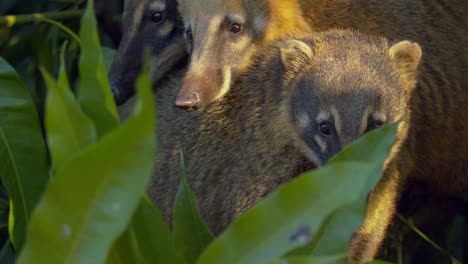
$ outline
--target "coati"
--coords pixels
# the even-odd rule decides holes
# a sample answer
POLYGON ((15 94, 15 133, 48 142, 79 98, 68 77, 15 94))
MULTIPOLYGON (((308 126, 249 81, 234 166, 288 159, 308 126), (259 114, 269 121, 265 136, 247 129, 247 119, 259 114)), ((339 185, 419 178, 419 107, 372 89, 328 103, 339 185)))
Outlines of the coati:
POLYGON ((256 1, 238 0, 229 1, 217 0, 178 0, 180 12, 183 18, 186 30, 185 35, 190 56, 190 65, 176 101, 177 106, 189 109, 204 107, 211 102, 221 99, 240 75, 251 63, 250 59, 255 50, 261 48, 266 41, 282 37, 292 32, 303 32, 327 30, 333 28, 353 28, 367 34, 382 35, 392 40, 410 40, 419 43, 425 52, 424 61, 432 62, 429 69, 423 73, 432 76, 426 80, 449 88, 462 86, 467 87, 468 65, 468 50, 465 45, 468 41, 468 0, 418 0, 396 1, 364 0, 337 0, 333 1, 313 0, 260 0, 256 1))
POLYGON ((109 76, 115 100, 119 106, 134 94, 134 83, 141 66, 143 53, 145 47, 149 47, 151 56, 150 63, 150 70, 152 81, 155 83, 159 82, 170 70, 179 64, 185 64, 186 54, 183 36, 183 25, 177 11, 177 1, 167 0, 126 0, 124 5, 123 26, 123 37, 117 51, 115 59, 110 69, 109 76))
MULTIPOLYGON (((304 127, 303 136, 314 154, 321 153, 317 158, 323 162, 330 157, 324 151, 335 152, 356 138, 370 127, 377 127, 400 116, 408 109, 409 115, 399 128, 392 154, 386 165, 381 178, 369 197, 367 213, 364 222, 352 239, 349 254, 349 263, 362 263, 373 258, 377 252, 387 229, 392 220, 400 197, 408 184, 423 186, 427 191, 436 195, 466 199, 468 190, 468 117, 465 113, 468 105, 468 89, 463 86, 446 86, 431 81, 433 66, 431 61, 421 60, 417 79, 415 74, 422 52, 416 44, 405 41, 396 45, 412 52, 402 53, 391 47, 386 58, 404 60, 394 67, 400 74, 399 79, 394 73, 381 71, 380 66, 381 62, 367 58, 356 57, 343 61, 340 57, 347 57, 347 53, 354 49, 362 49, 360 45, 343 39, 340 45, 326 49, 318 49, 315 56, 329 56, 329 50, 335 50, 335 56, 327 59, 316 59, 317 63, 301 66, 319 69, 318 74, 314 72, 296 85, 297 103, 304 99, 305 103, 299 104, 297 114, 300 127, 304 127), (358 66, 362 76, 367 76, 374 85, 370 85, 346 73, 354 71, 358 66), (394 89, 386 83, 391 79, 400 82, 405 89, 394 89), (334 67, 342 72, 342 76, 334 76, 330 73, 334 67), (313 102, 306 107, 307 102, 313 102), (308 110, 301 114, 304 108, 308 110)), ((369 53, 367 47, 363 54, 369 53)))
POLYGON ((253 62, 234 84, 224 99, 214 102, 201 111, 191 112, 184 111, 173 104, 185 70, 176 71, 156 89, 156 103, 158 107, 158 132, 159 151, 156 161, 155 173, 149 191, 150 196, 161 209, 164 216, 169 220, 175 194, 179 185, 180 164, 179 149, 183 151, 185 159, 185 169, 190 186, 198 196, 201 213, 214 233, 218 234, 237 216, 279 185, 289 180, 304 171, 324 163, 344 146, 366 131, 397 119, 405 112, 407 99, 414 85, 414 71, 419 60, 419 45, 406 41, 391 45, 383 38, 367 36, 353 31, 331 31, 323 33, 317 33, 303 39, 290 39, 270 44, 252 56, 253 62), (343 110, 351 115, 338 119, 343 110))
POLYGON ((255 1, 233 1, 211 0, 194 1, 188 0, 179 0, 179 11, 182 16, 185 27, 185 37, 188 50, 191 54, 189 67, 175 102, 177 106, 189 109, 204 107, 209 103, 221 99, 228 92, 231 86, 248 67, 252 63, 250 59, 255 52, 269 41, 283 37, 287 34, 297 36, 311 32, 310 28, 302 18, 300 7, 296 1, 263 0, 255 1))

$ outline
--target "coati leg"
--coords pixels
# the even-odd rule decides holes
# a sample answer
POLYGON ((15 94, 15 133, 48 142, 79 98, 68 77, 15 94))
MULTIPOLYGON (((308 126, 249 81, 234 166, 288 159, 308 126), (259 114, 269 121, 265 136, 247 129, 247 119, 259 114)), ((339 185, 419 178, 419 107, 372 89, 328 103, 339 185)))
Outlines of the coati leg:
POLYGON ((362 224, 352 237, 348 254, 348 258, 349 263, 354 264, 363 263, 373 259, 378 252, 379 247, 384 239, 387 230, 393 219, 401 193, 402 187, 402 180, 410 170, 408 164, 401 164, 402 162, 392 161, 385 168, 383 175, 369 196, 366 215, 362 224))

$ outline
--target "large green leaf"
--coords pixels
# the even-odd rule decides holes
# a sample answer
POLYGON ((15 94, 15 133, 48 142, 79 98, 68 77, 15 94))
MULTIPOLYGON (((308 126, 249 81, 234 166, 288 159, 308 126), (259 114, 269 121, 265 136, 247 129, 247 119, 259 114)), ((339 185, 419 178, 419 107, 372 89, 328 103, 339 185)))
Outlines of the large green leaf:
POLYGON ((251 209, 246 212, 233 222, 223 234, 210 245, 197 262, 201 264, 216 263, 263 263, 278 258, 290 250, 309 242, 325 218, 337 208, 348 203, 355 201, 364 188, 367 177, 373 170, 373 166, 359 162, 342 162, 331 166, 326 166, 318 170, 313 171, 299 177, 288 184, 281 187, 278 191, 271 194, 251 209))
MULTIPOLYGON (((321 256, 342 254, 347 252, 350 239, 352 235, 363 221, 363 216, 365 215, 366 205, 365 201, 369 191, 361 192, 360 198, 353 204, 339 209, 328 217, 314 237, 308 244, 289 253, 289 255, 308 255, 321 256)), ((332 166, 336 163, 344 161, 356 161, 363 162, 374 165, 374 170, 366 185, 366 189, 370 190, 375 184, 381 175, 383 163, 388 155, 388 147, 392 145, 399 122, 397 122, 366 134, 367 135, 358 139, 352 144, 352 147, 345 148, 340 154, 330 160, 327 165, 332 166)), ((345 260, 340 263, 346 263, 345 260)))
MULTIPOLYGON (((373 164, 377 168, 381 168, 383 163, 388 156, 390 147, 393 145, 394 140, 397 129, 401 122, 401 119, 400 121, 387 125, 369 132, 357 139, 350 145, 342 150, 339 154, 332 158, 327 164, 331 164, 343 161, 359 161, 373 164)), ((379 180, 378 176, 375 180, 379 180)))
POLYGON ((173 230, 176 249, 184 258, 187 263, 195 263, 198 258, 203 251, 213 239, 214 237, 200 214, 196 197, 188 185, 185 174, 183 154, 181 150, 180 156, 181 166, 181 182, 175 198, 173 218, 173 230))
POLYGON ((184 263, 180 255, 177 255, 171 233, 164 220, 159 210, 146 198, 141 203, 134 216, 130 226, 129 227, 129 231, 133 233, 136 238, 142 256, 146 263, 172 263, 176 264, 180 263, 184 263))
POLYGON ((106 259, 106 264, 118 264, 135 263, 139 263, 143 264, 145 263, 140 253, 135 239, 132 235, 127 229, 117 239, 112 246, 106 259))
POLYGON ((78 93, 78 99, 82 109, 94 122, 99 138, 118 126, 119 121, 116 108, 108 80, 100 45, 96 24, 96 20, 93 9, 94 1, 88 0, 86 9, 82 18, 80 31, 81 45, 81 54, 79 64, 80 79, 78 93))
POLYGON ((152 264, 163 263, 180 264, 184 263, 181 257, 176 252, 170 231, 158 209, 146 198, 144 198, 134 214, 132 220, 124 234, 113 248, 110 258, 114 260, 107 263, 145 263, 152 264), (132 258, 135 260, 130 261, 132 258))
POLYGON ((56 173, 34 213, 31 220, 26 245, 20 255, 18 263, 84 263, 88 264, 104 262, 112 243, 124 230, 143 195, 150 177, 155 154, 155 126, 154 103, 148 71, 147 67, 144 72, 137 80, 137 87, 139 99, 134 116, 130 117, 122 126, 106 135, 96 144, 90 146, 62 166, 56 173))
POLYGON ((11 200, 10 222, 10 237, 15 248, 19 250, 22 246, 26 231, 26 224, 35 205, 41 196, 48 179, 48 166, 46 150, 36 110, 30 94, 15 71, 4 59, 0 57, 0 176, 11 200))
POLYGON ((217 239, 211 244, 201 256, 198 263, 202 264, 215 263, 262 263, 276 259, 292 249, 307 244, 319 232, 322 222, 338 209, 360 200, 364 203, 363 197, 371 188, 370 182, 374 182, 376 168, 381 168, 383 161, 391 149, 397 125, 393 124, 368 134, 352 144, 325 166, 319 169, 298 177, 290 183, 283 186, 277 191, 271 194, 262 201, 242 215, 217 239), (350 153, 355 153, 359 157, 354 160, 350 159, 350 153), (369 158, 362 158, 369 154, 369 158))
POLYGON ((65 162, 81 151, 89 145, 96 142, 96 133, 94 125, 89 118, 84 115, 75 100, 74 96, 69 87, 65 69, 64 56, 64 46, 62 47, 61 60, 61 66, 57 83, 45 70, 41 70, 45 81, 48 87, 48 93, 46 99, 46 119, 45 117, 47 136, 47 141, 51 155, 53 165, 55 170, 59 170, 65 162))
MULTIPOLYGON (((297 255, 306 256, 312 255, 316 256, 346 255, 347 253, 350 238, 354 232, 362 222, 364 213, 363 208, 365 204, 359 199, 351 205, 342 207, 338 209, 327 217, 318 230, 311 241, 305 246, 297 249, 289 253, 289 255, 299 256, 297 255)), ((341 263, 347 263, 347 259, 342 259, 341 263)))

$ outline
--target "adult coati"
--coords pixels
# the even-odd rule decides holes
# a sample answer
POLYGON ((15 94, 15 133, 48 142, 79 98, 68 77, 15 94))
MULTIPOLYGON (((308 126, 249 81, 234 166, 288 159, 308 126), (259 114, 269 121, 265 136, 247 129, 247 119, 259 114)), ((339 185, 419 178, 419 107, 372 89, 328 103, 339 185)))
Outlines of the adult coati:
POLYGON ((420 50, 417 44, 405 41, 392 45, 382 38, 372 37, 349 31, 332 31, 324 33, 317 33, 305 39, 296 39, 275 42, 252 57, 253 63, 232 87, 224 99, 211 104, 202 111, 187 112, 172 105, 185 70, 177 71, 157 89, 159 153, 156 162, 155 174, 149 190, 150 196, 161 209, 166 219, 170 219, 172 204, 179 182, 180 167, 179 148, 184 152, 187 178, 199 200, 201 213, 214 233, 218 234, 240 213, 277 187, 305 170, 324 163, 344 146, 368 130, 398 119, 406 110, 406 103, 414 85, 415 70, 419 60, 420 50), (342 110, 351 114, 338 121, 338 115, 342 110), (334 131, 339 131, 343 137, 337 138, 334 131), (314 97, 322 92, 322 97, 314 97), (334 90, 329 86, 337 86, 334 90))
MULTIPOLYGON (((426 80, 431 83, 446 87, 451 90, 455 87, 468 87, 468 50, 465 45, 468 41, 468 0, 417 0, 395 1, 367 0, 336 0, 332 1, 314 0, 260 0, 256 1, 240 0, 229 1, 217 0, 178 0, 180 13, 183 17, 186 32, 187 46, 191 52, 190 65, 176 102, 182 108, 199 108, 222 98, 236 80, 251 64, 250 58, 256 49, 261 49, 265 42, 295 32, 321 31, 333 28, 353 28, 367 34, 380 34, 392 40, 411 40, 420 44, 425 53, 423 61, 431 62, 423 74, 429 74, 426 80)), ((438 102, 442 105, 443 100, 439 98, 438 102)))
POLYGON ((183 25, 178 14, 176 1, 166 0, 125 0, 123 20, 123 37, 117 51, 115 59, 110 69, 109 76, 115 100, 119 105, 123 103, 134 94, 134 84, 136 77, 140 70, 143 52, 146 46, 150 49, 151 58, 150 61, 150 70, 151 78, 154 83, 158 83, 164 76, 178 64, 182 63, 185 64, 186 54, 183 36, 183 25))

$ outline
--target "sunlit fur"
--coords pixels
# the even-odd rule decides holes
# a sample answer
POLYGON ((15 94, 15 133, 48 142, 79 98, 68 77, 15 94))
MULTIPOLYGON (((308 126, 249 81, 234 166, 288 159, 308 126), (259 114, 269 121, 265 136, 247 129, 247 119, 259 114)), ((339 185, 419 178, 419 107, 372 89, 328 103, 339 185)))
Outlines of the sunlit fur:
POLYGON ((349 31, 331 31, 301 45, 296 44, 282 57, 283 63, 288 65, 288 68, 294 70, 294 81, 290 91, 290 95, 292 99, 292 116, 297 129, 297 133, 303 138, 310 157, 319 165, 323 164, 341 149, 372 128, 372 122, 378 121, 384 124, 398 120, 407 111, 409 96, 415 86, 416 74, 416 67, 421 56, 421 50, 417 44, 406 41, 400 42, 392 46, 386 39, 360 34, 350 35, 349 31), (319 128, 323 122, 328 123, 330 132, 324 135, 319 128), (304 120, 309 120, 309 124, 304 124, 304 120), (399 55, 391 57, 391 53, 399 55))
MULTIPOLYGON (((316 40, 313 53, 316 58, 324 58, 308 64, 292 56, 292 67, 299 69, 304 68, 310 78, 300 80, 295 87, 300 104, 296 107, 300 119, 307 104, 310 120, 323 120, 329 118, 336 129, 336 134, 332 138, 321 136, 322 141, 328 141, 327 148, 322 148, 323 143, 316 140, 319 122, 312 124, 310 130, 301 129, 311 150, 311 157, 323 163, 334 153, 363 133, 364 128, 369 124, 369 117, 387 122, 394 121, 407 111, 409 115, 399 128, 396 142, 381 179, 369 197, 367 214, 364 222, 352 239, 350 250, 350 263, 362 263, 373 258, 377 252, 385 236, 388 226, 392 220, 399 200, 407 186, 421 186, 426 192, 441 196, 466 199, 468 191, 468 118, 465 113, 468 105, 467 69, 466 50, 445 50, 443 45, 428 58, 425 50, 421 53, 414 43, 403 41, 383 49, 378 46, 360 45, 349 40, 342 40, 340 45, 330 46, 328 42, 321 43, 316 40), (374 55, 378 50, 387 50, 386 57, 393 65, 393 70, 374 55), (308 67, 317 69, 311 76, 308 67), (333 70, 339 70, 340 74, 337 78, 333 70), (454 58, 456 52, 460 57, 454 58), (451 58, 443 58, 444 54, 451 58), (452 68, 453 64, 460 68, 452 68), (416 71, 419 78, 415 78, 416 71), (312 85, 315 89, 308 89, 312 85)), ((457 34, 459 38, 447 43, 447 48, 465 37, 457 34)))
POLYGON ((183 24, 179 17, 177 10, 177 2, 170 0, 125 0, 123 20, 123 37, 117 51, 115 59, 109 73, 112 87, 116 101, 120 104, 126 101, 134 92, 134 83, 141 66, 143 59, 143 52, 145 47, 149 48, 151 58, 149 58, 150 66, 150 72, 153 83, 156 83, 179 62, 186 57, 183 35, 183 24), (153 11, 165 11, 166 15, 166 21, 158 25, 150 20, 150 13, 153 11))
MULTIPOLYGON (((344 31, 334 31, 323 34, 315 34, 307 38, 270 44, 252 57, 252 65, 240 77, 223 100, 215 102, 202 111, 188 112, 179 109, 172 104, 177 94, 177 89, 184 74, 183 70, 175 73, 157 89, 159 153, 156 162, 155 174, 149 192, 152 199, 161 209, 166 219, 170 219, 173 200, 179 184, 179 148, 184 151, 186 171, 190 185, 197 195, 201 212, 211 229, 218 234, 237 216, 274 189, 315 164, 321 164, 342 148, 341 144, 325 155, 321 152, 330 148, 315 147, 304 132, 303 125, 297 124, 296 109, 309 114, 310 128, 317 122, 313 113, 323 118, 331 118, 329 114, 321 114, 320 106, 327 106, 320 97, 347 101, 343 105, 353 107, 349 109, 336 108, 341 113, 359 112, 342 118, 343 122, 356 122, 359 128, 361 118, 359 109, 372 105, 388 116, 387 122, 395 120, 405 112, 405 101, 413 87, 412 77, 401 75, 398 64, 407 60, 391 60, 389 54, 390 44, 384 39, 365 36, 356 32, 344 31), (330 87, 344 82, 351 86, 330 87), (374 105, 375 101, 388 103, 374 105), (341 91, 346 97, 337 96, 341 91), (360 96, 369 100, 359 100, 360 96)), ((348 129, 348 123, 343 123, 343 133, 355 139, 362 134, 348 129)), ((337 101, 332 105, 340 105, 337 101)))
MULTIPOLYGON (((419 0, 397 1, 365 0, 338 0, 334 1, 312 0, 285 1, 281 0, 255 1, 232 0, 228 1, 216 0, 179 0, 183 7, 181 11, 186 27, 192 27, 194 34, 194 51, 198 57, 192 59, 189 75, 204 67, 209 70, 203 72, 216 80, 207 85, 206 103, 221 98, 218 93, 224 79, 215 70, 227 66, 242 72, 250 63, 250 58, 253 50, 261 46, 261 42, 254 38, 261 35, 263 39, 273 39, 282 37, 292 31, 307 31, 304 21, 314 30, 320 31, 335 28, 353 28, 367 34, 380 34, 392 40, 411 40, 420 44, 425 53, 423 61, 431 61, 430 73, 422 72, 431 76, 430 81, 443 86, 466 86, 466 70, 468 34, 466 34, 468 23, 466 16, 468 12, 468 0, 449 0, 435 1, 419 0), (242 42, 231 41, 221 30, 208 34, 205 29, 214 16, 225 16, 231 13, 246 14, 250 21, 258 21, 254 23, 246 23, 246 30, 250 33, 242 42), (204 46, 207 42, 211 43, 211 47, 204 46)), ((203 94, 203 82, 198 85, 191 86, 187 84, 187 92, 192 88, 203 94)), ((239 75, 232 75, 231 83, 235 81, 239 75)), ((436 100, 442 105, 442 98, 436 96, 436 100)))
POLYGON ((310 32, 309 27, 297 16, 300 12, 298 4, 293 1, 279 1, 267 0, 251 1, 247 0, 235 1, 211 0, 201 1, 179 0, 180 12, 184 20, 185 27, 192 30, 193 43, 188 43, 191 54, 190 65, 181 89, 181 95, 189 96, 196 91, 201 97, 200 107, 204 106, 212 101, 219 100, 227 94, 231 85, 245 70, 250 64, 250 58, 257 48, 262 46, 267 42, 284 36, 288 34, 296 35, 302 32, 310 32), (228 25, 230 20, 241 23, 244 31, 236 36, 229 34, 228 25), (209 81, 205 77, 209 75, 209 81))

